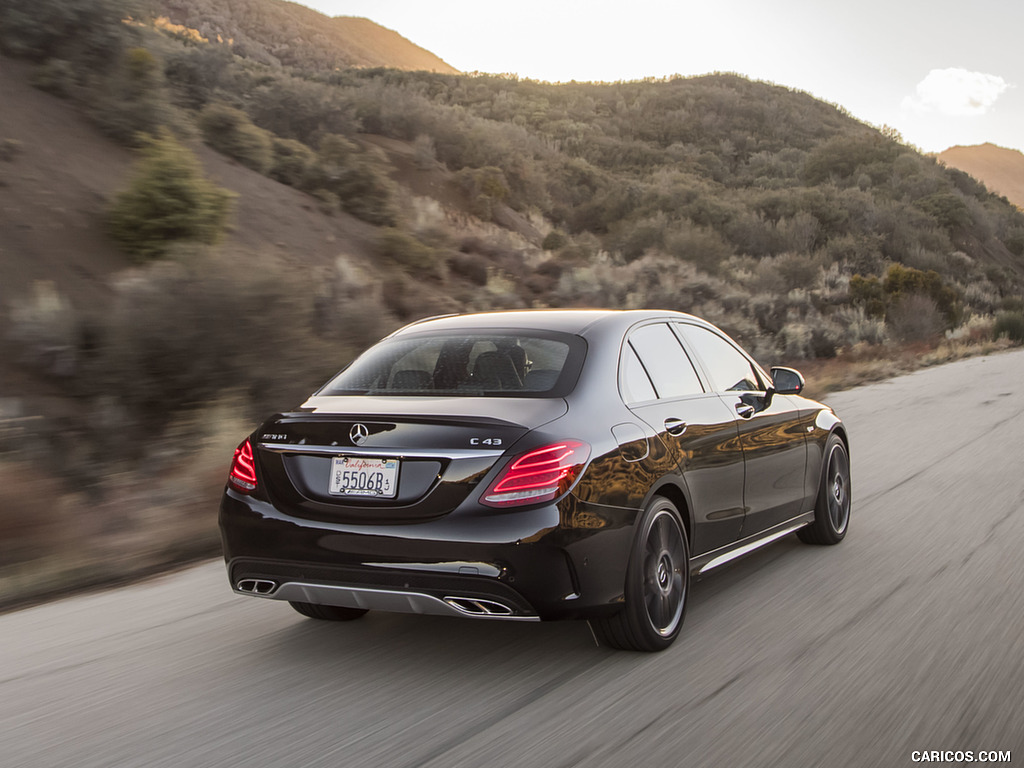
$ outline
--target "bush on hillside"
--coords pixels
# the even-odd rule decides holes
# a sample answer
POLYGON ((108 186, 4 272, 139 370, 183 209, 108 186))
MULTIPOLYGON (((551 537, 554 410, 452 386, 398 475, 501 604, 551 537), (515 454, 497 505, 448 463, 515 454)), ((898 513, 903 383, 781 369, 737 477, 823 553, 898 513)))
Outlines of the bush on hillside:
POLYGON ((498 205, 506 201, 509 196, 509 187, 504 173, 500 168, 491 166, 480 168, 464 168, 456 174, 456 182, 466 194, 473 214, 485 221, 491 221, 498 205))
POLYGON ((337 196, 342 208, 349 213, 372 224, 392 227, 397 221, 397 214, 394 203, 395 185, 389 178, 385 161, 376 153, 362 150, 357 144, 337 134, 328 134, 321 139, 316 163, 309 165, 300 186, 307 191, 325 190, 337 196))
POLYGON ((808 184, 817 185, 832 179, 843 181, 858 177, 861 172, 874 181, 876 175, 881 182, 889 171, 890 165, 899 153, 900 147, 896 142, 889 140, 878 134, 865 133, 861 135, 836 136, 819 145, 808 157, 804 165, 803 174, 808 184))
POLYGON ((61 98, 69 98, 74 90, 76 78, 74 65, 65 59, 50 58, 38 66, 32 76, 31 83, 36 88, 61 98))
POLYGON ((139 134, 152 134, 174 121, 173 114, 167 94, 161 62, 147 47, 138 46, 127 49, 101 82, 97 82, 81 93, 81 100, 86 103, 89 116, 106 135, 123 144, 138 147, 143 139, 139 134))
POLYGON ((564 247, 568 242, 566 236, 557 230, 551 230, 545 237, 540 247, 546 251, 557 251, 564 247))
POLYGON ((1024 312, 1016 311, 1004 311, 997 314, 995 323, 993 329, 993 337, 998 338, 1004 336, 1008 338, 1012 341, 1019 344, 1024 343, 1024 312))
POLYGON ((962 229, 970 226, 972 219, 968 206, 959 195, 951 193, 934 193, 915 201, 914 206, 934 217, 943 228, 950 230, 962 229))
POLYGON ((271 169, 274 159, 273 145, 271 137, 266 131, 254 125, 244 112, 221 103, 207 105, 199 114, 199 125, 205 142, 215 150, 237 161, 243 165, 259 173, 266 173, 271 169))
POLYGON ((207 180, 203 175, 200 163, 191 152, 164 130, 157 135, 146 139, 129 188, 118 195, 108 214, 108 230, 127 252, 140 261, 160 258, 175 241, 217 242, 224 229, 233 194, 207 180))
MULTIPOLYGON (((308 331, 314 304, 281 271, 268 264, 242 275, 229 261, 206 263, 209 254, 197 254, 204 258, 189 266, 170 260, 118 285, 114 300, 101 321, 92 360, 80 375, 98 393, 115 393, 138 437, 161 435, 178 413, 207 406, 241 383, 255 411, 271 407, 284 395, 301 398, 323 373, 316 371, 315 356, 309 354, 308 331), (299 381, 285 383, 283 371, 291 371, 299 381), (271 371, 264 363, 269 355, 278 363, 271 371)), ((340 364, 329 361, 328 370, 340 364)))
POLYGON ((933 340, 942 334, 945 324, 943 314, 930 296, 918 293, 909 293, 898 296, 887 313, 886 323, 893 335, 898 339, 905 342, 924 342, 933 340))
POLYGON ((299 187, 312 166, 316 161, 316 153, 304 144, 296 140, 273 137, 272 142, 273 161, 268 173, 270 178, 293 187, 299 187))
POLYGON ((914 295, 926 296, 931 299, 944 320, 946 328, 952 328, 959 324, 962 315, 962 311, 956 291, 945 283, 940 275, 932 270, 924 271, 894 263, 887 272, 882 286, 888 295, 891 305, 895 306, 904 297, 914 295))
POLYGON ((435 249, 425 244, 415 237, 399 229, 389 227, 381 230, 376 242, 376 252, 382 258, 400 266, 404 270, 417 275, 437 276, 443 261, 435 249))
POLYGON ((212 99, 224 80, 232 62, 232 54, 227 45, 222 45, 209 43, 200 45, 187 45, 171 52, 167 57, 165 68, 167 79, 175 85, 176 101, 186 107, 198 110, 212 99))
POLYGON ((451 273, 459 276, 476 286, 486 286, 488 278, 488 262, 486 258, 476 253, 460 253, 452 254, 448 261, 448 267, 451 273))

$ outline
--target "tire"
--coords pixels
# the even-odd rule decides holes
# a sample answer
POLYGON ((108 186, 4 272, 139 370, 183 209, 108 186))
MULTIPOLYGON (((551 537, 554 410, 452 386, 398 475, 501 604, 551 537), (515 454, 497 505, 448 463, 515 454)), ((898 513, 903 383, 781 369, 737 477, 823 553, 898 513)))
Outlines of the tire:
POLYGON ((667 498, 655 497, 645 510, 639 522, 628 562, 625 589, 625 604, 621 611, 609 617, 590 620, 595 636, 603 645, 624 650, 655 652, 667 649, 678 635, 684 619, 689 590, 689 554, 686 533, 677 509, 667 498))
POLYGON ((848 530, 851 506, 851 493, 850 464, 846 448, 841 438, 832 433, 826 443, 823 472, 815 507, 815 517, 812 524, 798 530, 797 535, 804 543, 822 545, 836 545, 844 539, 848 530))
POLYGON ((293 609, 304 616, 315 619, 330 621, 349 621, 361 618, 367 613, 367 609, 354 608, 289 601, 289 603, 293 609))

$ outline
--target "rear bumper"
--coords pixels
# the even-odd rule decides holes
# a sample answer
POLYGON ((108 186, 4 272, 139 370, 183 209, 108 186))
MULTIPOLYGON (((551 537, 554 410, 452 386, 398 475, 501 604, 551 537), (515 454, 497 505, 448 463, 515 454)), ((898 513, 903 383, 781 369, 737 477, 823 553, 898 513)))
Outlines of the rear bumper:
POLYGON ((284 567, 279 563, 264 564, 236 561, 230 569, 235 575, 249 571, 260 574, 264 577, 231 578, 235 592, 272 599, 395 612, 526 621, 538 621, 539 617, 530 605, 512 590, 504 592, 473 579, 464 579, 462 583, 449 583, 444 589, 431 579, 420 579, 418 584, 372 587, 330 577, 340 577, 341 573, 329 573, 318 576, 295 575, 297 569, 284 567))
POLYGON ((514 620, 530 620, 587 617, 609 612, 621 603, 635 511, 585 505, 571 496, 555 504, 514 511, 470 510, 429 521, 402 524, 358 525, 296 518, 268 503, 227 490, 221 502, 220 523, 230 583, 235 592, 266 598, 389 611, 514 620))

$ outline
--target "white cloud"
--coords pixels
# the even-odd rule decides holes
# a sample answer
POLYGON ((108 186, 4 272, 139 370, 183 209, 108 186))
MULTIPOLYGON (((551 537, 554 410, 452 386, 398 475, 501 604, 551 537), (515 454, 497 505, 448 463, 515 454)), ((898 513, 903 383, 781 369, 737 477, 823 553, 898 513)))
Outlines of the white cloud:
POLYGON ((951 116, 983 115, 1011 85, 999 76, 957 68, 932 69, 916 87, 916 95, 904 98, 903 107, 922 112, 936 112, 951 116))

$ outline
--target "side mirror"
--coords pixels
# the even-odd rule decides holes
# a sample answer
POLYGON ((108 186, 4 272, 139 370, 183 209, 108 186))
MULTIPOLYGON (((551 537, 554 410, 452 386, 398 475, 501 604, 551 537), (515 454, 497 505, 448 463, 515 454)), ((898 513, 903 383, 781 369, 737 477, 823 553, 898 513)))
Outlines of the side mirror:
POLYGON ((785 367, 773 367, 770 372, 772 378, 775 386, 775 390, 776 394, 785 395, 800 395, 805 387, 805 381, 802 375, 796 370, 785 367))

